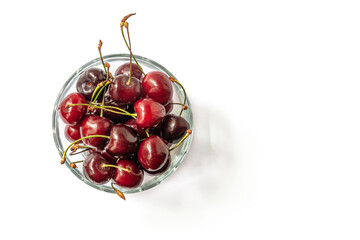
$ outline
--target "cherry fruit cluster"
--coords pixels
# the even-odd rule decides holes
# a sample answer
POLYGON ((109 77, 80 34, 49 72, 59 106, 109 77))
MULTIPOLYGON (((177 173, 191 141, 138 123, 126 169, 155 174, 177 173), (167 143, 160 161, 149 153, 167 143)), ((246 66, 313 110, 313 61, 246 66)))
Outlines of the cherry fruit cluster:
POLYGON ((65 136, 71 143, 65 150, 61 160, 61 164, 65 163, 67 154, 76 154, 85 152, 83 161, 71 162, 70 167, 77 168, 77 164, 81 163, 84 176, 91 182, 95 184, 105 184, 111 180, 111 185, 116 193, 125 200, 124 195, 114 185, 123 188, 136 188, 142 184, 145 173, 153 175, 165 172, 171 164, 171 152, 179 146, 192 132, 189 124, 181 115, 187 109, 185 88, 173 77, 159 71, 153 71, 145 73, 132 53, 130 40, 128 18, 135 14, 129 14, 123 18, 120 25, 123 38, 130 53, 129 62, 118 67, 113 75, 110 71, 110 64, 103 61, 101 50, 102 44, 100 39, 98 49, 103 68, 90 68, 81 74, 76 83, 76 91, 67 95, 61 102, 58 107, 59 116, 66 125, 65 130, 65 136), (178 84, 184 92, 184 103, 175 103, 173 99, 173 84, 178 84), (178 115, 172 113, 173 105, 180 105, 181 109, 178 115), (124 33, 124 27, 127 31, 127 40, 124 33))

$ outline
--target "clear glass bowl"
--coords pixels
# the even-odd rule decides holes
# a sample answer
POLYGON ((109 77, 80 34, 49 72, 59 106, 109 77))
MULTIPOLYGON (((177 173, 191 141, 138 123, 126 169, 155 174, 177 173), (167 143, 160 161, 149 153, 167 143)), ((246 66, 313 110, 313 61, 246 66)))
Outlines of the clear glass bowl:
MULTIPOLYGON (((57 109, 59 104, 69 93, 76 92, 76 82, 80 75, 89 68, 96 67, 103 69, 100 58, 97 58, 85 64, 72 74, 60 91, 55 102, 52 119, 52 127, 54 140, 60 156, 58 160, 60 165, 60 160, 65 148, 71 143, 65 137, 64 133, 65 125, 59 117, 57 109)), ((171 175, 179 166, 184 159, 190 147, 193 133, 178 147, 178 148, 171 152, 171 164, 167 171, 158 175, 152 175, 145 173, 144 181, 138 188, 122 188, 117 186, 117 188, 124 193, 134 193, 143 191, 151 188, 159 184, 171 175)), ((82 172, 82 163, 77 164, 78 168, 74 169, 70 167, 70 163, 76 161, 83 160, 86 154, 79 154, 71 156, 67 155, 65 164, 75 176, 87 184, 102 191, 114 193, 110 183, 102 185, 97 185, 90 182, 85 178, 82 172)), ((145 73, 156 70, 163 72, 170 76, 176 77, 163 66, 154 61, 144 57, 135 55, 138 62, 143 69, 145 73)), ((111 55, 103 56, 104 62, 110 63, 110 71, 114 74, 117 67, 124 63, 129 62, 129 54, 115 54, 111 55)), ((182 116, 187 120, 190 125, 190 127, 193 131, 193 117, 190 103, 188 97, 185 105, 189 106, 187 110, 183 111, 182 116)), ((182 90, 176 83, 173 84, 174 94, 173 101, 182 103, 184 99, 184 94, 182 90)), ((172 113, 178 114, 181 109, 180 105, 174 105, 172 113)))

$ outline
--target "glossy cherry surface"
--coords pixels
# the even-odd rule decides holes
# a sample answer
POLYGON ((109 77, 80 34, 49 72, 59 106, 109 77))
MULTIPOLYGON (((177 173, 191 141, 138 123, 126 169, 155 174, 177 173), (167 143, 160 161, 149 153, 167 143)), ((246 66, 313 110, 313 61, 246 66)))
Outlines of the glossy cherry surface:
POLYGON ((144 129, 139 128, 137 124, 136 123, 136 119, 132 118, 131 119, 125 122, 125 126, 126 125, 134 129, 138 134, 140 139, 144 139, 148 136, 147 135, 144 129))
POLYGON ((110 138, 109 142, 106 147, 106 151, 110 154, 114 156, 125 156, 129 155, 134 154, 137 152, 139 142, 139 138, 137 132, 132 128, 121 123, 118 123, 113 126, 110 133, 110 138))
POLYGON ((112 100, 118 103, 125 104, 129 104, 133 103, 139 99, 141 99, 140 98, 142 94, 141 81, 134 77, 131 77, 131 81, 128 85, 129 76, 123 74, 121 75, 117 75, 110 86, 109 91, 110 96, 112 100))
POLYGON ((137 115, 136 124, 141 128, 149 128, 154 126, 158 124, 162 121, 165 116, 165 110, 164 106, 150 98, 143 98, 139 100, 134 104, 134 109, 137 115))
POLYGON ((165 165, 168 158, 169 154, 168 146, 165 143, 159 136, 154 135, 145 139, 140 145, 138 152, 138 160, 141 165, 146 171, 150 172, 154 172, 159 170, 165 165))
MULTIPOLYGON (((109 136, 110 134, 111 128, 113 124, 112 121, 107 118, 98 116, 96 115, 87 115, 81 123, 80 128, 81 137, 84 137, 92 135, 104 135, 109 136)), ((84 139, 83 141, 86 145, 94 147, 99 147, 103 146, 108 139, 106 138, 99 137, 96 137, 92 138, 84 139)))
MULTIPOLYGON (((103 111, 103 116, 109 119, 115 123, 123 123, 132 118, 129 116, 124 115, 112 112, 105 109, 103 111)), ((107 106, 116 107, 124 110, 129 112, 133 111, 132 105, 124 104, 120 104, 113 101, 107 93, 105 96, 104 106, 106 107, 107 106)), ((94 114, 99 115, 100 115, 101 109, 95 107, 94 114)), ((117 111, 119 110, 111 109, 109 110, 117 111)))
POLYGON ((156 171, 150 172, 152 171, 146 171, 145 169, 143 170, 150 174, 153 175, 160 174, 164 173, 168 168, 169 170, 169 168, 171 164, 171 155, 169 155, 167 160, 164 166, 160 169, 156 171))
POLYGON ((185 134, 186 132, 190 127, 189 123, 182 117, 173 114, 169 114, 168 116, 167 114, 161 124, 161 136, 168 142, 172 143, 176 143, 180 141, 185 134))
POLYGON ((173 90, 172 83, 169 79, 169 78, 165 73, 158 71, 154 71, 147 73, 142 80, 143 94, 144 97, 148 97, 164 105, 168 103, 172 100, 173 94, 173 90))
POLYGON ((71 93, 65 97, 61 102, 59 105, 58 110, 59 115, 63 122, 67 124, 72 125, 79 123, 83 119, 85 115, 87 110, 87 106, 80 106, 66 107, 70 104, 85 104, 87 103, 85 97, 78 93, 71 93))
POLYGON ((113 178, 113 182, 119 186, 123 187, 132 188, 140 186, 144 178, 144 173, 142 169, 141 169, 136 161, 125 159, 119 159, 116 165, 129 171, 126 171, 122 169, 115 168, 114 174, 112 180, 113 178))
MULTIPOLYGON (((115 76, 123 74, 128 76, 130 73, 130 63, 125 63, 123 64, 117 68, 115 72, 115 76)), ((134 77, 140 80, 142 79, 142 72, 139 68, 136 63, 132 63, 132 77, 134 77)))
POLYGON ((111 178, 113 174, 113 168, 107 167, 103 167, 100 165, 105 164, 110 164, 109 161, 98 152, 91 152, 85 159, 83 165, 83 173, 86 178, 93 183, 98 184, 103 184, 109 181, 111 178))
POLYGON ((97 86, 97 84, 107 79, 104 71, 102 69, 96 68, 91 68, 82 73, 81 75, 77 81, 76 86, 77 92, 83 95, 87 100, 91 100, 92 95, 94 91, 97 86))
POLYGON ((66 139, 71 142, 73 142, 81 138, 80 129, 80 124, 75 124, 77 125, 66 125, 65 127, 65 131, 64 131, 66 139))

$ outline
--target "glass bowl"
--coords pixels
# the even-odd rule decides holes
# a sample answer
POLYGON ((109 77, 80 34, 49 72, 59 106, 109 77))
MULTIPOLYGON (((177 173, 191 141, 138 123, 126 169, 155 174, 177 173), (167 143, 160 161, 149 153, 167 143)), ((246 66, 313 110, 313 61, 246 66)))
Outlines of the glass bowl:
MULTIPOLYGON (((76 83, 80 75, 89 68, 96 67, 103 69, 100 58, 96 58, 81 67, 70 76, 60 91, 55 102, 52 119, 52 127, 54 140, 60 156, 58 160, 59 164, 65 148, 71 143, 65 137, 64 133, 65 125, 60 118, 57 110, 60 103, 69 93, 76 92, 76 83)), ((171 152, 171 165, 165 172, 158 175, 151 175, 145 172, 144 173, 144 179, 141 185, 136 188, 122 188, 116 185, 116 188, 126 194, 140 192, 151 188, 159 184, 170 176, 179 166, 184 159, 190 147, 193 133, 180 145, 180 146, 171 152)), ((69 163, 85 159, 86 154, 79 154, 70 156, 67 154, 65 164, 75 176, 87 184, 102 191, 114 193, 109 181, 109 183, 101 185, 94 184, 85 178, 82 172, 82 163, 77 164, 78 168, 75 169, 71 167, 69 163)), ((144 57, 135 55, 138 62, 143 69, 145 73, 156 70, 163 72, 170 76, 176 77, 169 71, 166 68, 154 61, 144 57)), ((112 54, 103 57, 104 62, 108 62, 110 65, 110 72, 114 73, 118 66, 129 61, 129 54, 112 54)), ((193 117, 190 103, 188 97, 186 103, 188 109, 182 112, 182 117, 188 121, 190 127, 193 131, 193 117)), ((173 101, 183 103, 184 98, 184 94, 181 88, 178 84, 173 83, 174 94, 173 101)), ((181 109, 181 105, 174 105, 171 113, 178 114, 181 109)))

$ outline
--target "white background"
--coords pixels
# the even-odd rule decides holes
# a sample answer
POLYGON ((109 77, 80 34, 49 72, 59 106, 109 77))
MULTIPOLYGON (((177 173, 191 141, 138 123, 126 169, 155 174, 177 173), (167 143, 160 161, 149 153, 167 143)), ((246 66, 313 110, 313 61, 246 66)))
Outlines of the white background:
POLYGON ((360 239, 360 115, 359 111, 360 47, 360 6, 358 1, 225 1, 37 1, 2 1, 0 9, 1 36, 0 40, 1 82, 1 158, 0 239, 200 239, 360 239), (115 195, 97 191, 78 180, 66 167, 59 164, 60 159, 52 139, 51 124, 52 108, 60 88, 74 71, 88 61, 98 57, 97 46, 99 38, 103 41, 103 54, 128 53, 120 36, 119 23, 123 16, 134 11, 138 14, 129 20, 134 53, 151 58, 165 66, 176 75, 186 88, 193 107, 195 130, 193 144, 188 156, 179 169, 160 186, 142 193, 128 195, 124 202, 115 195))

